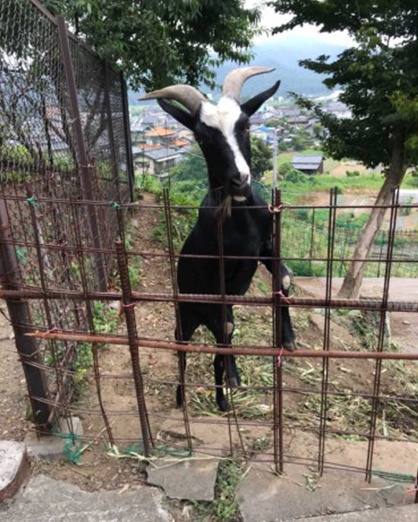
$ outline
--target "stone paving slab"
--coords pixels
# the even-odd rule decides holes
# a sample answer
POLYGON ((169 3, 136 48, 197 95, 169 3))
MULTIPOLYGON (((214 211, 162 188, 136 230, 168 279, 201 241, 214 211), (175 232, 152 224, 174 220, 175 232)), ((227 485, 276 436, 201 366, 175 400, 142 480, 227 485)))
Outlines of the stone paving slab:
POLYGON ((117 491, 101 491, 93 493, 86 492, 75 486, 67 483, 57 481, 42 475, 38 475, 31 480, 26 488, 17 495, 13 501, 6 507, 3 503, 0 507, 0 521, 11 522, 173 522, 173 517, 162 507, 163 495, 158 489, 147 487, 135 487, 119 495, 117 491))
POLYGON ((407 506, 394 508, 380 509, 359 512, 334 515, 324 517, 320 517, 297 519, 297 522, 418 522, 418 504, 407 506))
POLYGON ((206 458, 202 456, 192 460, 183 459, 173 463, 173 459, 162 459, 152 462, 155 467, 149 466, 147 470, 148 476, 148 483, 163 488, 165 493, 169 498, 176 499, 203 501, 214 501, 214 491, 219 460, 215 458, 206 458))
POLYGON ((14 441, 0 441, 0 502, 13 496, 18 491, 20 487, 27 479, 29 471, 29 465, 27 457, 25 445, 14 441))
POLYGON ((277 522, 321 516, 331 513, 344 513, 403 504, 405 500, 405 489, 409 486, 404 484, 394 485, 376 477, 370 485, 365 482, 363 475, 328 471, 318 483, 318 487, 313 491, 308 490, 305 484, 306 480, 303 476, 278 477, 261 469, 251 469, 239 487, 237 494, 241 512, 244 522, 277 522))

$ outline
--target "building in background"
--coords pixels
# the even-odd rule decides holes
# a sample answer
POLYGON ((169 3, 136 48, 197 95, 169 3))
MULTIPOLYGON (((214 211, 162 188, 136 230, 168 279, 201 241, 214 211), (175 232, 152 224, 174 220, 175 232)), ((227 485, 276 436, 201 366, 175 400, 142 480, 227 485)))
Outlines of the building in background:
POLYGON ((322 174, 324 171, 324 157, 321 155, 313 155, 311 156, 293 156, 291 163, 292 167, 308 175, 322 174))

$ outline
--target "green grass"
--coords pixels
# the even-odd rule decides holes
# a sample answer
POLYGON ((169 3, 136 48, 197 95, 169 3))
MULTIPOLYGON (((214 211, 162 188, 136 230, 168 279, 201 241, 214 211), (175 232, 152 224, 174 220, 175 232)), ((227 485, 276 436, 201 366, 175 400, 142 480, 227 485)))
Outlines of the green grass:
POLYGON ((215 487, 215 500, 211 502, 190 502, 185 504, 193 507, 193 519, 197 522, 240 522, 242 518, 239 511, 239 507, 236 495, 236 491, 245 471, 245 466, 239 460, 221 460, 218 467, 217 481, 215 487))

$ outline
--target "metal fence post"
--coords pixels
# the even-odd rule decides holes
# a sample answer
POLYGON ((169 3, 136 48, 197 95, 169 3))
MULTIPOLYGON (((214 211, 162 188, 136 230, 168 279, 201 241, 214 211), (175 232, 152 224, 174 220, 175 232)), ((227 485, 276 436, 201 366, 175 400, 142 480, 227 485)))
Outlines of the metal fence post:
POLYGON ((117 192, 117 200, 119 204, 121 201, 120 187, 119 172, 119 158, 116 149, 115 141, 114 136, 112 114, 110 94, 110 86, 108 65, 104 62, 105 90, 105 99, 106 109, 108 121, 108 131, 110 148, 112 167, 112 174, 116 188, 117 192))
MULTIPOLYGON (((23 365, 30 400, 35 424, 38 432, 46 433, 50 428, 48 421, 50 414, 50 405, 36 399, 49 399, 49 394, 44 371, 40 368, 28 363, 42 363, 37 344, 34 338, 26 337, 26 333, 32 332, 30 316, 28 304, 20 298, 7 298, 5 299, 15 335, 15 344, 23 365)), ((1 287, 6 290, 20 290, 20 283, 17 255, 12 240, 7 210, 4 199, 0 199, 0 265, 1 287)))
POLYGON ((132 147, 130 127, 129 109, 126 83, 122 73, 120 73, 120 78, 122 95, 123 111, 123 117, 125 137, 126 151, 127 164, 128 178, 130 193, 131 201, 134 202, 134 197, 135 177, 133 164, 132 147))
MULTIPOLYGON (((69 96, 69 105, 71 114, 77 152, 78 166, 80 170, 85 198, 90 201, 95 200, 94 195, 93 186, 91 180, 91 171, 85 146, 78 102, 77 96, 77 92, 66 24, 63 17, 57 17, 57 24, 60 40, 63 61, 68 90, 69 96)), ((95 207, 89 204, 87 209, 94 248, 101 251, 101 243, 98 222, 95 207)), ((102 292, 107 291, 107 276, 103 254, 97 253, 95 257, 96 268, 99 280, 99 287, 102 292)))

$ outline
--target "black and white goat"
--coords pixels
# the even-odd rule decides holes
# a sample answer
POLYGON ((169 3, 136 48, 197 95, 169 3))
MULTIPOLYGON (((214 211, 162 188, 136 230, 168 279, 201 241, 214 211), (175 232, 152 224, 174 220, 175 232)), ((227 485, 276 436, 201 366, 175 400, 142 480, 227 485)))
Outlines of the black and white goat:
MULTIPOLYGON (((272 215, 266 203, 251 187, 249 118, 268 99, 275 93, 280 85, 279 80, 270 88, 242 104, 238 101, 243 83, 252 76, 273 71, 264 67, 247 67, 233 70, 225 79, 222 97, 216 106, 211 103, 195 88, 185 85, 174 85, 147 94, 141 99, 157 99, 164 110, 193 132, 207 163, 210 189, 200 206, 198 218, 180 253, 191 255, 218 255, 218 212, 213 208, 220 204, 230 209, 223 217, 223 252, 225 256, 260 257, 272 257, 272 215), (171 104, 165 100, 175 100, 185 107, 188 111, 171 104), (242 205, 249 209, 237 209, 242 205)), ((184 342, 189 341, 197 327, 203 324, 213 333, 218 344, 231 344, 234 327, 233 306, 228 304, 226 321, 220 304, 180 303, 181 332, 176 331, 176 340, 184 342)), ((221 294, 220 266, 218 259, 205 259, 189 257, 181 257, 178 264, 178 283, 180 294, 221 294)), ((257 260, 226 259, 224 265, 225 290, 227 295, 244 295, 248 289, 257 268, 257 260)), ((214 365, 217 404, 223 412, 229 407, 222 389, 224 372, 230 386, 240 386, 240 378, 234 356, 216 355, 214 365)), ((295 350, 295 339, 288 308, 282 307, 282 344, 285 349, 295 350)), ((286 297, 289 293, 290 273, 285 266, 281 265, 282 292, 286 297)), ((180 407, 184 398, 184 391, 180 385, 177 391, 177 402, 180 407)), ((179 354, 183 372, 186 365, 185 352, 179 354)), ((272 273, 272 261, 264 260, 266 267, 272 273)))

